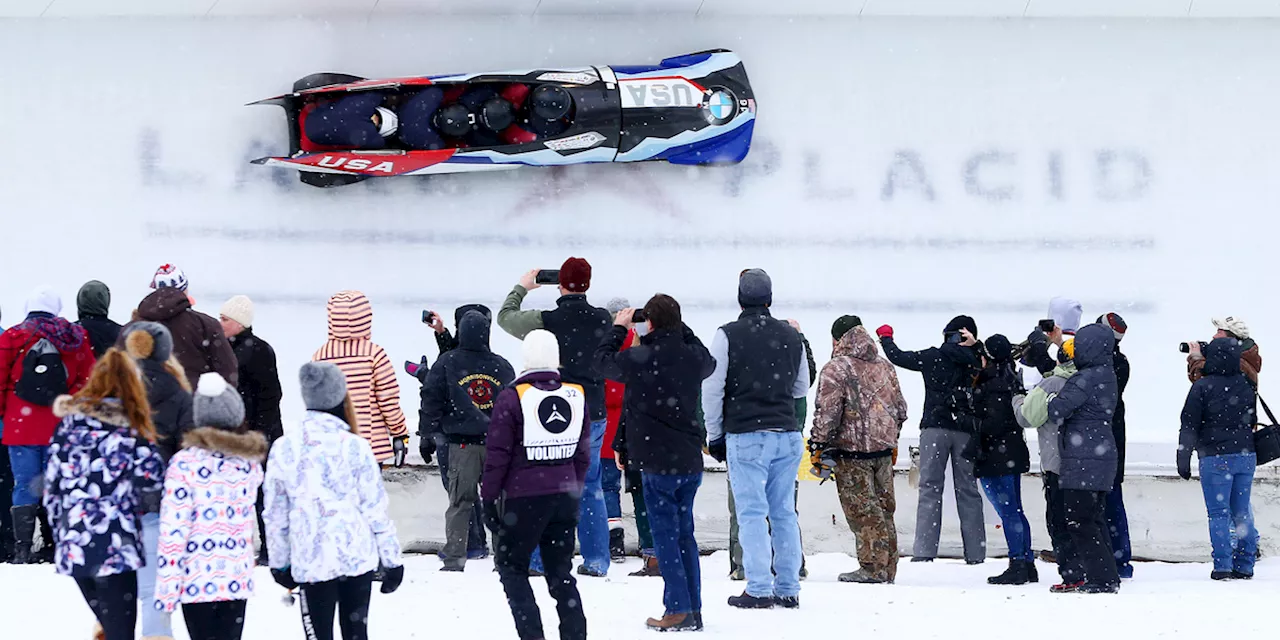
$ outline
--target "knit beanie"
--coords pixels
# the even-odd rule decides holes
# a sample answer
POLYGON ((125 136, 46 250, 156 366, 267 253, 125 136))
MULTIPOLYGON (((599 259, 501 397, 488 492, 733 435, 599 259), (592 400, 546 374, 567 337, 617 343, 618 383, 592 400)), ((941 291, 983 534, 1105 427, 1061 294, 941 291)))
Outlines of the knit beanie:
POLYGON ((60 314, 62 309, 62 302, 60 296, 51 287, 45 286, 39 286, 28 297, 25 310, 27 314, 35 312, 47 313, 56 316, 60 314))
POLYGON ((962 329, 967 329, 971 335, 977 337, 977 327, 974 319, 965 315, 960 315, 952 319, 946 326, 944 330, 944 334, 957 333, 962 329))
POLYGON ((1118 313, 1112 312, 1098 318, 1097 322, 1111 328, 1114 334, 1117 344, 1121 341, 1127 331, 1127 324, 1118 313))
POLYGON ((165 264, 158 268, 153 277, 151 288, 156 289, 167 287, 176 288, 185 292, 188 287, 188 282, 183 271, 175 265, 171 264, 165 264))
POLYGON ((194 425, 198 427, 211 427, 235 431, 243 425, 245 418, 245 411, 242 399, 236 389, 232 387, 216 372, 209 372, 201 375, 194 395, 192 408, 194 425))
POLYGON ((836 319, 832 326, 832 336, 834 340, 840 340, 851 330, 855 327, 862 326, 862 322, 858 316, 854 315, 844 315, 836 319))
POLYGON ((220 315, 234 321, 247 328, 252 327, 254 320, 254 306, 252 301, 246 296, 242 295, 238 295, 231 298, 224 303, 220 310, 220 315))
POLYGON ((607 302, 605 308, 611 316, 616 316, 618 312, 623 309, 631 306, 627 299, 622 297, 614 297, 607 302))
POLYGON ((1012 345, 1010 341, 1006 336, 999 334, 994 334, 985 341, 985 346, 988 353, 995 361, 1005 361, 1011 358, 1012 354, 1012 345))
POLYGON ((463 318, 469 311, 477 311, 487 319, 492 320, 492 312, 486 305, 475 303, 470 303, 459 306, 455 310, 455 327, 460 326, 463 318))
POLYGON ((755 268, 744 270, 740 275, 738 294, 739 305, 744 308, 770 306, 772 302, 772 284, 770 276, 762 269, 755 268))
POLYGON ((163 325, 155 322, 145 321, 139 321, 127 325, 122 331, 126 351, 129 356, 136 360, 150 360, 162 363, 168 361, 172 354, 174 343, 171 332, 163 325))
POLYGON ((317 411, 328 411, 343 404, 347 396, 347 382, 344 374, 335 364, 327 362, 309 362, 302 366, 299 373, 301 391, 305 409, 317 411))
POLYGON ((1074 359, 1075 349, 1073 338, 1067 338, 1064 342, 1059 351, 1059 359, 1060 361, 1064 360, 1063 355, 1065 355, 1065 360, 1069 361, 1074 359))
POLYGON ((584 258, 570 257, 562 265, 559 274, 559 285, 571 293, 584 293, 589 289, 592 272, 591 266, 584 258))
POLYGON ((543 329, 538 329, 529 333, 525 338, 522 345, 522 354, 525 371, 542 370, 558 370, 560 366, 560 358, 558 341, 552 333, 543 329))

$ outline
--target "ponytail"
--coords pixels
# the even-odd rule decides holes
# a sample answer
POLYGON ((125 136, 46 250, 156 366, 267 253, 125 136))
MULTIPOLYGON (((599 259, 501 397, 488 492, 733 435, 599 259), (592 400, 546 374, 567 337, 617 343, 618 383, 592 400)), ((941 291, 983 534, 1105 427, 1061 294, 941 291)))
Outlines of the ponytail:
POLYGON ((140 371, 133 359, 122 351, 112 347, 96 363, 86 384, 74 397, 78 401, 93 405, 101 404, 107 398, 119 399, 124 414, 134 432, 146 440, 154 441, 156 436, 145 388, 140 371))

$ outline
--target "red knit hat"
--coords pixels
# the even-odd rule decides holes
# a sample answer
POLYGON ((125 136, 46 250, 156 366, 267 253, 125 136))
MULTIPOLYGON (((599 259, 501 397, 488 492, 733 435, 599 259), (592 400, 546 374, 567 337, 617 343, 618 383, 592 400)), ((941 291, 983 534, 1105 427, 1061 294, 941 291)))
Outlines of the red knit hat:
POLYGON ((584 258, 571 257, 564 262, 559 272, 559 285, 572 293, 583 293, 589 290, 592 270, 589 263, 584 258))

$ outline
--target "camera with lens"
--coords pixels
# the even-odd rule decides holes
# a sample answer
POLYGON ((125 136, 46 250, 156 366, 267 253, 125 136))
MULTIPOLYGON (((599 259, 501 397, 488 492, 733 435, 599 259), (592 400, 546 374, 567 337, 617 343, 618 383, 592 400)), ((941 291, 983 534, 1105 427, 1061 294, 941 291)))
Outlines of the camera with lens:
MULTIPOLYGON (((1179 344, 1179 351, 1182 353, 1190 353, 1190 343, 1184 342, 1179 344)), ((1209 343, 1204 341, 1197 341, 1201 351, 1203 351, 1209 347, 1209 343)))

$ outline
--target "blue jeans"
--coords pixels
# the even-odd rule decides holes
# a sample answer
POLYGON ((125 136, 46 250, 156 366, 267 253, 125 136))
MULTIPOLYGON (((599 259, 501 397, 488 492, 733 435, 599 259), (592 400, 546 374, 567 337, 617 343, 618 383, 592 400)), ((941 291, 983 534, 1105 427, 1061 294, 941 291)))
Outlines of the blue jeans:
POLYGON ((1130 533, 1126 512, 1123 500, 1122 484, 1116 484, 1113 490, 1108 494, 1106 502, 1106 515, 1114 554, 1116 558, 1118 572, 1122 578, 1129 579, 1133 577, 1132 555, 1130 533))
POLYGON ((1005 476, 981 478, 980 482, 986 496, 1000 517, 1005 537, 1009 550, 1009 560, 1014 561, 1034 562, 1030 527, 1024 513, 1021 492, 1021 475, 1006 475, 1005 476))
MULTIPOLYGON (((578 538, 584 565, 589 569, 602 575, 606 574, 610 566, 608 517, 601 482, 602 465, 599 455, 603 443, 606 426, 606 420, 591 422, 591 445, 588 453, 590 462, 581 499, 580 518, 578 525, 578 538)), ((536 550, 533 555, 530 566, 533 571, 545 573, 540 550, 536 550)))
POLYGON ((795 484, 803 452, 803 441, 800 432, 759 432, 727 435, 727 461, 739 526, 739 538, 743 551, 743 561, 747 582, 746 594, 756 597, 797 597, 800 591, 799 574, 802 563, 802 553, 795 501, 795 484))
POLYGON ((607 517, 611 520, 622 518, 621 499, 622 472, 617 468, 615 460, 609 459, 601 459, 601 479, 602 489, 606 506, 607 517))
POLYGON ((1222 572, 1233 571, 1249 575, 1253 574, 1259 533, 1254 528, 1253 515, 1250 503, 1251 487, 1256 468, 1256 454, 1244 453, 1205 457, 1199 461, 1200 476, 1208 514, 1214 571, 1222 572))
POLYGON ((667 475, 643 473, 643 486, 656 553, 664 582, 665 615, 687 614, 701 611, 700 556, 694 533, 694 501, 703 477, 701 473, 689 475, 667 475))
POLYGON ((14 488, 12 494, 12 506, 39 505, 42 492, 44 472, 49 460, 48 446, 8 446, 9 455, 14 481, 14 488))
POLYGON ((154 593, 157 580, 158 556, 158 541, 160 526, 160 518, 158 512, 141 515, 142 539, 143 549, 145 556, 145 565, 137 571, 137 597, 141 610, 141 636, 146 637, 173 637, 170 614, 155 609, 154 593))

